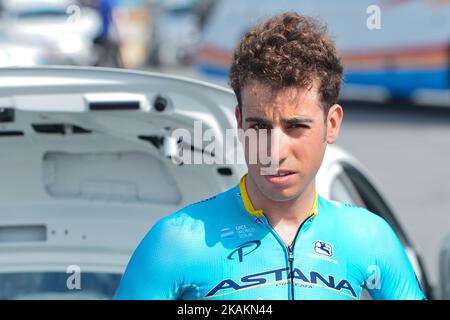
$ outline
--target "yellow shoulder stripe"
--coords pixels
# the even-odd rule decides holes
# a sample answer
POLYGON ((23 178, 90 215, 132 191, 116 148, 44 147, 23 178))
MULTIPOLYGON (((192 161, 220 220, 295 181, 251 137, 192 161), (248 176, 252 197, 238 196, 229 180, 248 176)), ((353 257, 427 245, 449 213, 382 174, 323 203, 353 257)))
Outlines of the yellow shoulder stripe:
POLYGON ((248 195, 246 188, 246 180, 247 174, 245 174, 240 180, 240 189, 241 195, 245 208, 249 213, 251 215, 257 217, 264 217, 263 210, 256 210, 253 205, 248 195))

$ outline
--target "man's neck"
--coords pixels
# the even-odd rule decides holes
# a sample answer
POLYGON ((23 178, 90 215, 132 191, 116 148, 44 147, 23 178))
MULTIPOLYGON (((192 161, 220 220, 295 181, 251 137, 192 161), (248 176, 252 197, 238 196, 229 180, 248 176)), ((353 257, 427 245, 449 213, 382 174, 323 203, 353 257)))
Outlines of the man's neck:
POLYGON ((306 219, 310 213, 310 211, 314 204, 316 194, 315 185, 315 179, 312 180, 301 194, 301 195, 294 199, 287 201, 276 201, 269 199, 263 194, 261 192, 252 179, 247 176, 246 183, 246 188, 251 201, 255 209, 259 209, 263 210, 264 214, 270 222, 272 226, 276 226, 280 224, 294 225, 298 226, 302 224, 306 219))

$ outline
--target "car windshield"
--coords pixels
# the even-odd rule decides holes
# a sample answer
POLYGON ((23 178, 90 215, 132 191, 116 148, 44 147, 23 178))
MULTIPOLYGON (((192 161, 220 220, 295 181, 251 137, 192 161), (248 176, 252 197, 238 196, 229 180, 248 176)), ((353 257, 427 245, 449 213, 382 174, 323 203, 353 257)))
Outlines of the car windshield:
POLYGON ((69 290, 68 283, 69 277, 73 274, 60 272, 28 272, 26 273, 4 273, 0 274, 0 300, 22 300, 20 299, 35 300, 55 299, 60 300, 74 300, 81 299, 85 300, 110 299, 112 298, 119 283, 121 278, 121 274, 102 273, 80 273, 79 289, 75 288, 69 290))

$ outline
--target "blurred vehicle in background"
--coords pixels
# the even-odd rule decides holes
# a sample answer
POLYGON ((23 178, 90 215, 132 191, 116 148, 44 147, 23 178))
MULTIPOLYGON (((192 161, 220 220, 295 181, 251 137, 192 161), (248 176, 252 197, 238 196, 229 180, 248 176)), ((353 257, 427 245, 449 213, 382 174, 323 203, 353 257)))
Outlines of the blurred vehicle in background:
MULTIPOLYGON (((231 90, 194 80, 129 70, 69 67, 0 69, 0 166, 2 170, 0 186, 0 299, 107 299, 112 297, 133 251, 156 221, 188 204, 204 199, 233 187, 247 171, 242 148, 238 141, 234 111, 236 100, 231 90), (217 146, 214 150, 233 155, 231 161, 216 161, 208 148, 211 140, 196 139, 195 121, 202 121, 204 132, 212 129, 217 146), (180 155, 205 159, 195 166, 172 160, 180 155), (175 129, 185 130, 193 139, 182 139, 174 133, 175 129), (235 143, 226 144, 227 129, 232 129, 235 143), (77 271, 80 281, 79 289, 73 279, 77 271)), ((364 207, 381 216, 390 224, 403 244, 427 298, 433 297, 417 247, 409 238, 369 173, 355 158, 337 146, 329 146, 317 177, 317 191, 325 198, 364 207)))
POLYGON ((187 64, 191 63, 196 52, 201 36, 201 19, 197 13, 197 7, 200 0, 163 0, 156 3, 152 9, 150 51, 148 64, 156 66, 173 66, 187 64))
MULTIPOLYGON (((77 6, 77 2, 69 0, 1 0, 0 27, 1 42, 3 38, 15 40, 16 44, 23 45, 24 51, 11 59, 9 63, 16 65, 27 65, 31 59, 30 55, 34 55, 33 64, 62 64, 85 65, 94 65, 98 63, 99 55, 94 44, 94 40, 99 34, 101 30, 101 21, 97 12, 91 8, 77 6), (30 54, 30 46, 35 53, 30 54)), ((11 44, 6 51, 14 50, 11 44)))
POLYGON ((53 64, 68 64, 68 61, 57 55, 55 55, 55 48, 50 44, 44 41, 37 39, 31 39, 12 37, 2 34, 0 34, 0 67, 19 66, 29 66, 53 64))
POLYGON ((379 102, 385 102, 391 100, 409 100, 416 104, 450 106, 450 1, 423 0, 418 1, 376 0, 350 0, 343 2, 333 2, 321 0, 245 0, 218 0, 206 26, 197 56, 196 66, 204 79, 225 85, 233 51, 242 35, 259 20, 274 14, 292 10, 307 15, 317 17, 327 24, 329 32, 334 40, 345 67, 345 84, 341 98, 379 102))

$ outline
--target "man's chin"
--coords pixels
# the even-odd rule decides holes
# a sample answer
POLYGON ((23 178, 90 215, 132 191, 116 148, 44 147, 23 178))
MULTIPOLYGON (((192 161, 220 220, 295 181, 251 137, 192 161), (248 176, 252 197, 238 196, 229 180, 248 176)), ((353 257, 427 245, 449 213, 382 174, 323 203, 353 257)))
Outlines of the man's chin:
POLYGON ((267 198, 274 202, 287 202, 292 201, 298 198, 299 196, 300 195, 295 193, 293 194, 284 194, 276 193, 272 193, 266 195, 267 198))
POLYGON ((264 194, 264 196, 272 201, 279 202, 286 202, 291 201, 298 198, 301 194, 302 193, 300 188, 294 188, 291 186, 277 186, 269 185, 271 186, 266 186, 264 194))

